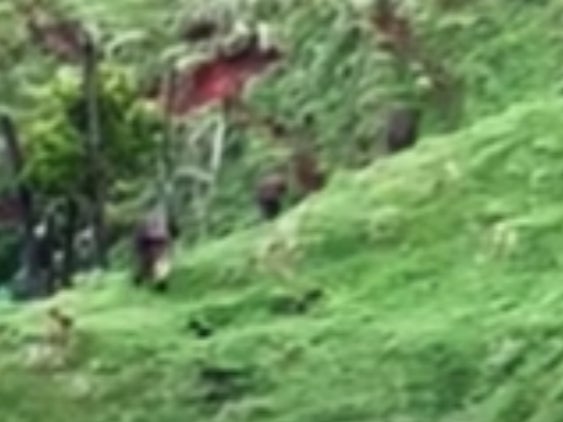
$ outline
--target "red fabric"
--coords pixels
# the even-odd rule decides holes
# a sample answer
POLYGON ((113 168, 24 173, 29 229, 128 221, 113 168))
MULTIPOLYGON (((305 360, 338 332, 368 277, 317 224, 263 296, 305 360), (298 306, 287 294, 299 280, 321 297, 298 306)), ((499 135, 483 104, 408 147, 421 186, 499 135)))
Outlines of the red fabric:
MULTIPOLYGON (((192 111, 212 103, 219 102, 239 97, 245 85, 254 75, 258 74, 280 58, 280 54, 277 50, 261 51, 256 48, 249 48, 233 56, 219 55, 177 75, 173 88, 173 92, 168 111, 174 115, 183 115, 188 114, 192 111)), ((164 105, 166 102, 166 86, 160 92, 160 100, 164 105)))

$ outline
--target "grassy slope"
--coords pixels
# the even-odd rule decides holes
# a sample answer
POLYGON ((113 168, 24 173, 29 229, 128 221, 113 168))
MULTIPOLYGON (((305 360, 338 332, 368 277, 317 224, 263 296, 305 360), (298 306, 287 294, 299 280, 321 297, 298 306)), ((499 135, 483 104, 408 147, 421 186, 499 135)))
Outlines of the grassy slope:
MULTIPOLYGON (((560 182, 563 171, 563 101, 548 95, 556 85, 557 44, 542 43, 536 48, 523 40, 536 39, 560 9, 554 0, 552 9, 531 5, 521 14, 514 14, 510 1, 492 15, 490 20, 522 22, 517 32, 499 34, 486 45, 461 39, 459 45, 472 45, 463 70, 468 81, 480 62, 489 82, 469 83, 468 118, 477 122, 450 136, 427 138, 416 150, 379 163, 357 174, 337 174, 327 190, 271 226, 263 226, 179 256, 174 290, 169 297, 159 298, 124 287, 124 274, 104 275, 97 284, 55 299, 76 316, 78 327, 67 361, 58 369, 49 368, 49 357, 30 359, 44 320, 42 303, 22 311, 9 306, 0 309, 0 404, 3 422, 54 421, 224 421, 337 422, 346 421, 521 421, 548 422, 563 419, 561 404, 563 360, 561 253, 563 212, 560 182), (251 384, 238 395, 216 404, 204 400, 201 395, 211 387, 197 380, 198 369, 207 364, 251 368, 251 384), (311 286, 322 286, 326 297, 306 315, 281 315, 274 306, 284 294, 300 292, 311 286), (210 320, 217 333, 206 341, 195 338, 185 326, 195 316, 210 320), (271 242, 280 245, 278 254, 268 254, 264 244, 271 242), (280 268, 282 273, 265 273, 261 267, 280 268), (504 71, 495 73, 486 64, 504 71), (494 111, 493 117, 479 117, 494 111)), ((503 2, 482 2, 466 14, 478 14, 503 2)))
POLYGON ((10 421, 96 421, 119 420, 146 421, 222 420, 229 421, 523 421, 555 421, 562 417, 560 376, 563 371, 561 250, 563 214, 560 180, 563 169, 563 127, 558 118, 563 111, 561 99, 516 106, 453 136, 430 139, 418 150, 379 164, 359 174, 337 178, 328 191, 271 227, 263 227, 193 252, 178 270, 173 298, 156 298, 122 287, 123 274, 104 278, 103 284, 56 299, 76 316, 79 326, 69 363, 59 370, 42 370, 27 366, 23 357, 34 341, 42 305, 22 313, 6 308, 0 332, 1 401, 10 421), (247 392, 214 408, 199 397, 205 389, 194 376, 204 363, 251 368, 255 375, 247 392), (309 286, 322 286, 327 297, 307 315, 281 316, 272 305, 282 293, 299 291, 309 286), (257 263, 264 262, 263 241, 283 238, 282 245, 291 245, 293 261, 270 257, 296 273, 288 279, 263 275, 257 263), (199 341, 184 327, 192 316, 207 318, 216 328, 216 336, 199 341))

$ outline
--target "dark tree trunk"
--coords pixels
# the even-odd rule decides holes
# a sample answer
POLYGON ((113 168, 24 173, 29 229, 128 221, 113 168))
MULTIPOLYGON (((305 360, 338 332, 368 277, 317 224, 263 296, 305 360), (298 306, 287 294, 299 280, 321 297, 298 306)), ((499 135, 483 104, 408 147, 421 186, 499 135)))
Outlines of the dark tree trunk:
POLYGON ((92 202, 92 209, 91 222, 94 234, 95 252, 95 261, 97 266, 104 268, 108 265, 105 219, 106 189, 105 171, 101 152, 102 144, 101 125, 99 105, 99 94, 97 64, 98 64, 97 49, 89 37, 84 44, 84 64, 83 87, 87 110, 87 131, 85 142, 87 156, 89 195, 92 202))
POLYGON ((177 78, 175 70, 171 69, 166 76, 165 83, 166 90, 165 121, 165 128, 164 141, 161 147, 159 165, 159 195, 164 206, 168 227, 174 239, 179 233, 179 225, 177 219, 177 213, 175 201, 176 195, 174 181, 174 165, 173 152, 175 133, 174 123, 172 119, 171 109, 174 96, 177 78))
POLYGON ((64 206, 64 225, 62 237, 62 247, 63 259, 61 273, 61 288, 68 288, 73 286, 73 276, 76 269, 76 260, 74 248, 74 241, 78 226, 79 209, 77 201, 74 197, 69 196, 66 200, 64 206))
POLYGON ((58 275, 55 266, 55 259, 54 259, 56 247, 57 228, 54 214, 50 214, 44 215, 40 224, 44 224, 44 233, 40 235, 35 234, 36 238, 35 241, 37 244, 37 258, 39 261, 39 265, 43 282, 43 295, 54 295, 59 287, 56 280, 58 275))
POLYGON ((174 137, 174 123, 170 111, 176 85, 176 72, 172 68, 166 77, 166 101, 165 128, 164 141, 162 145, 161 156, 161 172, 160 176, 162 200, 164 204, 168 226, 174 233, 175 238, 178 230, 176 218, 176 208, 174 203, 175 193, 173 178, 174 176, 174 161, 173 157, 174 137))
POLYGON ((17 193, 22 224, 21 277, 18 278, 14 287, 15 294, 18 298, 26 299, 43 296, 46 292, 46 288, 42 274, 39 257, 39 245, 34 231, 36 224, 36 219, 32 189, 24 182, 20 180, 24 164, 23 154, 13 121, 9 116, 2 114, 0 117, 0 131, 6 144, 7 150, 12 166, 14 178, 18 180, 17 187, 17 193))

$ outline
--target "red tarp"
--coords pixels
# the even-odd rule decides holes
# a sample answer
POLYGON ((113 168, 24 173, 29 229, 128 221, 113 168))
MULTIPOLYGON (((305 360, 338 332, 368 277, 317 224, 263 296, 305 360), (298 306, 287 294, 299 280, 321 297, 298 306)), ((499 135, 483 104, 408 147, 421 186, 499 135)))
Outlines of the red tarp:
POLYGON ((220 54, 182 72, 177 74, 173 83, 171 96, 167 99, 168 88, 164 85, 160 90, 159 99, 163 105, 168 105, 168 111, 174 115, 185 115, 196 109, 215 102, 220 102, 239 97, 245 86, 253 76, 262 72, 270 65, 278 61, 281 57, 281 53, 278 49, 261 50, 256 46, 252 46, 233 55, 220 54))

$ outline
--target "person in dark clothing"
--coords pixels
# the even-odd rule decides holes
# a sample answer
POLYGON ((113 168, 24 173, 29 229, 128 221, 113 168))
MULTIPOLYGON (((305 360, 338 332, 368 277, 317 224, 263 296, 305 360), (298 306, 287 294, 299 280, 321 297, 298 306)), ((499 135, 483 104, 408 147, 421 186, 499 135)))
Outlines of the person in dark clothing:
POLYGON ((392 110, 389 116, 385 138, 387 148, 390 153, 396 153, 414 146, 417 141, 420 117, 420 110, 412 106, 401 106, 392 110))
POLYGON ((135 230, 134 237, 134 249, 136 261, 136 265, 134 277, 134 284, 139 285, 147 283, 158 291, 165 291, 168 287, 168 278, 170 271, 170 251, 172 243, 172 236, 170 223, 165 213, 157 212, 153 212, 142 219, 135 230))
POLYGON ((256 191, 256 201, 259 208, 264 219, 271 220, 277 217, 280 213, 282 209, 283 200, 288 188, 286 179, 282 174, 276 173, 272 173, 262 178, 259 182, 256 191))

